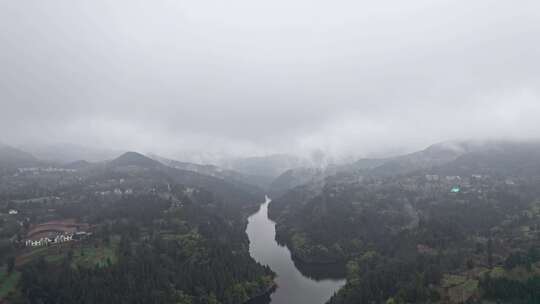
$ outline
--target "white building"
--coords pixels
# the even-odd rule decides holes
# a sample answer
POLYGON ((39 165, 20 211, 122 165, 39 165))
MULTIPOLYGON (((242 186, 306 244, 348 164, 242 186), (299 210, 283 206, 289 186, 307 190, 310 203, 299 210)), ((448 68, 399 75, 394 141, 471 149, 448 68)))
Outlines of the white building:
POLYGON ((44 246, 50 244, 57 244, 72 241, 73 239, 73 234, 58 234, 52 239, 48 237, 43 237, 39 239, 28 239, 25 241, 25 245, 28 246, 35 247, 44 246))

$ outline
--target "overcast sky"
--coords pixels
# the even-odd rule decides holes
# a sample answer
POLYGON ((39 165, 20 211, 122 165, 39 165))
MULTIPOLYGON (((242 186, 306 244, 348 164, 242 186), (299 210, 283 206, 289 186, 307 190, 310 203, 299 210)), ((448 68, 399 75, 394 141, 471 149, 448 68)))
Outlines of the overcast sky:
POLYGON ((477 0, 473 1, 412 0, 408 1, 229 0, 225 1, 107 0, 0 0, 0 141, 16 144, 32 141, 81 143, 86 145, 171 154, 184 150, 247 155, 280 152, 305 154, 318 148, 335 157, 375 155, 420 148, 435 142, 458 138, 539 137, 540 130, 540 1, 477 0))

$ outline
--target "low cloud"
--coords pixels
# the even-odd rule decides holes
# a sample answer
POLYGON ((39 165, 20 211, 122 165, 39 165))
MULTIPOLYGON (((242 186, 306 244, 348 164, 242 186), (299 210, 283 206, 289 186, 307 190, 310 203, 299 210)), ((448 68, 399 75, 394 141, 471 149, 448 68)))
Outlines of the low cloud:
POLYGON ((505 1, 381 1, 376 4, 360 1, 274 1, 267 3, 242 0, 222 1, 101 1, 81 2, 54 0, 50 1, 3 1, 0 6, 0 94, 0 141, 16 144, 31 142, 66 142, 175 155, 188 152, 204 155, 257 155, 273 153, 293 153, 307 155, 320 150, 335 158, 386 155, 417 149, 435 142, 460 138, 536 138, 540 131, 536 122, 540 114, 540 56, 538 52, 540 31, 540 4, 534 0, 512 3, 505 1))

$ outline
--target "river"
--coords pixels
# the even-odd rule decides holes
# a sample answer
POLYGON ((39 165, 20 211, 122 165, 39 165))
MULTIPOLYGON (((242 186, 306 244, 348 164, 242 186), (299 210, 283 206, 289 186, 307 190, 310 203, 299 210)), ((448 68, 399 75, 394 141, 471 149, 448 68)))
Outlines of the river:
POLYGON ((287 247, 282 246, 277 243, 275 239, 275 223, 268 218, 268 206, 271 200, 267 199, 265 203, 261 205, 259 211, 249 217, 248 221, 247 232, 250 242, 250 254, 255 260, 264 265, 268 265, 277 275, 276 279, 277 289, 270 295, 252 302, 256 304, 323 304, 340 288, 345 284, 344 275, 344 271, 338 270, 336 275, 336 267, 332 266, 317 267, 301 266, 293 261, 291 254, 287 247))

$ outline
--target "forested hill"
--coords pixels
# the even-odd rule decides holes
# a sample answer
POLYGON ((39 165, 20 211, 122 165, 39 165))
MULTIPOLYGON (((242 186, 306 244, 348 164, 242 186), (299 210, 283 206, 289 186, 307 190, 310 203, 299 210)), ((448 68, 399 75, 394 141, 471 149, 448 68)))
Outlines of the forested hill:
POLYGON ((4 168, 11 169, 15 169, 19 167, 24 167, 33 166, 39 164, 39 160, 29 153, 13 147, 0 143, 0 170, 4 168))
POLYGON ((289 169, 283 173, 273 180, 268 190, 269 195, 273 198, 279 198, 289 190, 299 186, 320 181, 330 174, 329 170, 325 170, 318 168, 306 168, 302 167, 302 168, 289 169))
POLYGON ((233 170, 224 169, 213 165, 204 165, 186 162, 182 162, 153 155, 152 158, 166 165, 166 166, 180 171, 187 175, 183 180, 186 181, 191 181, 200 180, 200 177, 212 177, 215 183, 217 179, 224 181, 238 189, 237 191, 246 192, 257 196, 258 197, 262 197, 264 193, 264 187, 260 186, 257 178, 252 176, 240 173, 233 170), (186 174, 186 171, 195 173, 197 174, 186 174))
POLYGON ((217 177, 199 173, 194 171, 186 170, 168 166, 141 154, 134 152, 128 152, 115 159, 100 166, 97 166, 97 170, 88 169, 90 172, 102 174, 110 174, 114 175, 123 174, 141 174, 150 175, 167 180, 171 183, 187 185, 206 189, 214 194, 219 198, 230 204, 246 206, 250 205, 254 206, 258 203, 264 200, 264 191, 255 186, 240 182, 236 179, 223 177, 217 177))
POLYGON ((289 190, 310 183, 317 183, 335 175, 339 175, 341 179, 347 178, 352 179, 357 179, 365 176, 380 177, 386 177, 406 174, 417 171, 433 169, 456 160, 461 156, 468 155, 473 152, 490 150, 496 147, 503 147, 511 143, 503 142, 495 142, 456 141, 452 142, 445 142, 432 145, 423 150, 403 155, 386 158, 364 158, 348 164, 334 165, 330 165, 324 168, 318 168, 304 167, 294 168, 284 172, 274 180, 269 188, 269 192, 275 200, 289 190))
POLYGON ((535 177, 540 175, 540 142, 517 143, 513 142, 509 142, 491 146, 487 149, 483 149, 464 154, 460 156, 453 161, 432 169, 433 173, 462 175, 481 174, 495 176, 503 176, 521 178, 535 177))
POLYGON ((487 299, 516 303, 537 303, 540 298, 540 196, 539 144, 497 143, 480 148, 476 146, 436 156, 432 150, 424 161, 420 157, 424 152, 400 159, 408 170, 398 170, 396 175, 381 174, 368 170, 342 172, 320 181, 297 187, 271 203, 269 215, 277 222, 277 239, 287 244, 296 258, 308 263, 348 263, 348 284, 329 302, 342 304, 355 303, 424 303, 428 302, 459 303, 487 299))
POLYGON ((91 207, 84 204, 67 207, 59 212, 69 212, 71 216, 78 212, 96 226, 95 234, 91 239, 60 249, 51 248, 48 253, 50 257, 38 258, 21 266, 21 297, 29 303, 178 303, 187 304, 226 303, 230 304, 243 303, 251 298, 267 291, 273 284, 273 274, 271 270, 255 262, 249 255, 242 219, 225 216, 209 199, 212 194, 199 190, 194 192, 182 186, 175 186, 173 190, 181 200, 175 204, 154 195, 132 197, 110 202, 96 202, 91 207), (94 267, 91 261, 96 258, 95 252, 108 252, 109 258, 94 267))
POLYGON ((490 141, 451 141, 432 145, 423 150, 403 155, 387 158, 364 158, 351 163, 339 165, 331 165, 324 168, 302 167, 291 169, 286 171, 273 180, 268 190, 273 199, 277 199, 293 188, 309 184, 318 184, 328 178, 332 180, 338 180, 342 183, 347 180, 352 181, 368 177, 375 178, 382 178, 415 173, 445 174, 450 175, 468 174, 515 175, 523 175, 528 176, 537 175, 540 170, 540 142, 490 141))
POLYGON ((111 161, 98 163, 84 163, 71 169, 41 170, 2 175, 3 186, 0 195, 0 235, 0 259, 11 261, 8 268, 0 267, 0 282, 9 281, 11 285, 1 289, 0 299, 13 303, 176 303, 189 304, 232 304, 243 303, 272 289, 274 273, 268 268, 254 261, 249 254, 249 243, 245 230, 247 223, 246 216, 263 201, 263 194, 253 191, 254 187, 236 184, 236 182, 169 167, 132 151, 111 161), (28 232, 38 224, 56 227, 64 221, 86 227, 87 233, 73 241, 36 247, 25 246, 25 239, 35 237, 28 232), (17 210, 16 214, 6 214, 10 210, 17 210))

